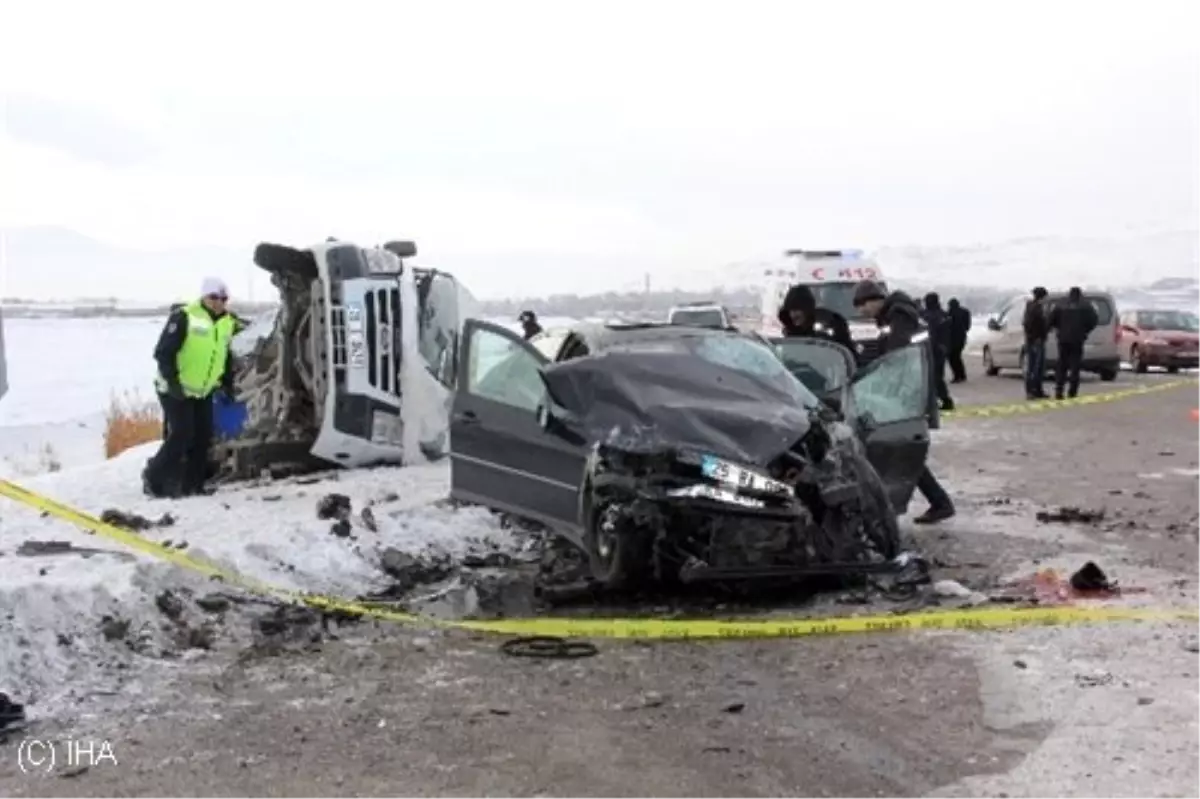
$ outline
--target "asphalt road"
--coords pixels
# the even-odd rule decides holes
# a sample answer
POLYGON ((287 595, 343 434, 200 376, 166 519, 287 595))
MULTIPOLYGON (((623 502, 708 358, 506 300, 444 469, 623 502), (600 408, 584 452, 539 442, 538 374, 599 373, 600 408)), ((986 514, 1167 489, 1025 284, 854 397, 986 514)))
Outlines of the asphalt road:
MULTIPOLYGON (((39 738, 110 743, 117 762, 96 762, 85 773, 25 776, 17 768, 16 740, 0 747, 0 793, 7 795, 637 795, 641 796, 812 795, 1198 796, 1196 625, 1125 623, 1100 627, 1032 629, 979 633, 917 633, 689 644, 600 641, 597 657, 573 661, 529 661, 502 656, 495 639, 364 624, 314 650, 250 659, 223 652, 180 664, 165 694, 93 699, 70 724, 36 729, 39 738)), ((1195 388, 1183 388, 1115 402, 1025 416, 953 421, 935 435, 934 466, 958 500, 959 516, 942 526, 913 532, 923 552, 943 565, 938 574, 979 589, 1047 566, 1069 571, 1092 559, 1124 586, 1145 590, 1126 602, 1195 606, 1197 595, 1197 437, 1195 388), (1107 511, 1100 525, 1039 524, 1035 511, 1066 505, 1107 511)), ((969 384, 953 387, 961 404, 1021 401, 1019 378, 986 378, 973 371, 969 384)), ((1083 393, 1169 379, 1124 373, 1114 385, 1087 381, 1083 393)))

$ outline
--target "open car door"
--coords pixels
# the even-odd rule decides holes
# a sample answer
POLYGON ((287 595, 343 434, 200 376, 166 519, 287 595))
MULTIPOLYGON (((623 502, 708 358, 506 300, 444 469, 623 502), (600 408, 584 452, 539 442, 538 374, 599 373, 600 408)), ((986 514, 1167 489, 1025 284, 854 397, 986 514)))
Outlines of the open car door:
POLYGON ((503 327, 469 318, 464 325, 456 391, 450 416, 451 498, 538 521, 552 527, 574 530, 578 527, 578 492, 586 460, 584 451, 542 428, 538 411, 545 401, 546 389, 539 372, 548 359, 517 334, 503 327))
POLYGON ((840 344, 828 339, 808 337, 777 337, 770 340, 775 353, 789 371, 816 396, 839 411, 849 411, 848 400, 852 376, 856 367, 855 355, 840 344))
POLYGON ((932 383, 932 358, 927 339, 887 353, 871 363, 852 380, 850 391, 853 403, 853 419, 866 448, 868 458, 882 479, 897 514, 904 515, 926 461, 930 445, 930 422, 938 418, 932 383))

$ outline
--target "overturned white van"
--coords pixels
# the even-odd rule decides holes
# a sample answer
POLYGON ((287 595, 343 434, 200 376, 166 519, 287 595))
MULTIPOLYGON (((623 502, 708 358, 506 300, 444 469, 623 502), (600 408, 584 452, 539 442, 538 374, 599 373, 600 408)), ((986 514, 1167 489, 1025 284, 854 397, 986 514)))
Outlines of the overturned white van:
POLYGON ((474 314, 474 298, 449 274, 407 263, 417 253, 413 242, 395 241, 380 247, 365 247, 332 239, 302 250, 264 242, 255 249, 254 262, 269 273, 282 298, 275 312, 257 320, 235 337, 235 398, 224 410, 227 422, 220 425, 212 454, 220 479, 242 479, 323 468, 408 463, 445 456, 448 446, 448 417, 463 321, 474 314))

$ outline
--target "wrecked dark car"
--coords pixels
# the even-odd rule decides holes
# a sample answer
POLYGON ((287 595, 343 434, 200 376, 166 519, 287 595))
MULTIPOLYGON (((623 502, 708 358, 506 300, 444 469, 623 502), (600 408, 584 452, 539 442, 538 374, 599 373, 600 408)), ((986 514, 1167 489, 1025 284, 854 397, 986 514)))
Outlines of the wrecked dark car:
POLYGON ((923 462, 930 442, 923 419, 930 401, 927 351, 919 344, 885 356, 844 386, 855 417, 845 421, 792 374, 767 343, 736 331, 654 325, 575 327, 550 354, 503 327, 469 319, 464 328, 463 364, 451 416, 451 497, 542 522, 587 552, 593 580, 609 588, 631 587, 644 582, 793 578, 884 570, 902 550, 896 511, 906 508, 920 470, 904 466, 923 462))
POLYGON ((234 338, 236 423, 215 440, 210 458, 220 479, 232 480, 340 467, 409 463, 420 456, 436 458, 446 454, 450 399, 456 376, 461 321, 473 313, 473 297, 450 274, 409 264, 417 249, 411 241, 392 241, 381 247, 361 247, 349 242, 331 239, 305 249, 261 242, 254 252, 254 263, 269 273, 282 301, 276 311, 256 320, 234 338))

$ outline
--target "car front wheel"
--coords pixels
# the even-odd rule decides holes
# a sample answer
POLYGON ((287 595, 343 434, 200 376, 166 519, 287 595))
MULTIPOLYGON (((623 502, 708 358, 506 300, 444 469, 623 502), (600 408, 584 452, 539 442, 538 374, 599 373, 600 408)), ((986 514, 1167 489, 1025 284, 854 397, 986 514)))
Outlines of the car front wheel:
POLYGON ((647 581, 652 570, 653 535, 635 524, 624 511, 622 503, 613 501, 602 501, 594 505, 590 512, 585 539, 593 579, 611 590, 623 590, 635 588, 647 581))

